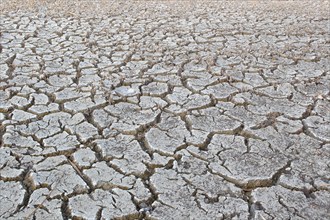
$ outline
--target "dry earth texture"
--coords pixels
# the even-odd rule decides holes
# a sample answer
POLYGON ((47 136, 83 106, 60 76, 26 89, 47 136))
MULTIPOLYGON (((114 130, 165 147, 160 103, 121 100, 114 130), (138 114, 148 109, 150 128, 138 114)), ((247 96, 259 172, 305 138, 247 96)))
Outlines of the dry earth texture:
POLYGON ((145 219, 184 220, 235 219, 266 220, 271 219, 320 220, 330 219, 330 118, 329 3, 325 1, 71 1, 16 1, 2 0, 0 22, 0 219, 55 219, 145 219))

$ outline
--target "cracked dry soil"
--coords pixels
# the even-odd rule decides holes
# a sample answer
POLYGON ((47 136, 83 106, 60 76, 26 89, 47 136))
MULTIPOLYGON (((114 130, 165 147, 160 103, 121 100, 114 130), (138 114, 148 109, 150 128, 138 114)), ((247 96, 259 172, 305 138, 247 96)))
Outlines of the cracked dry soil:
POLYGON ((330 136, 329 13, 325 9, 330 5, 325 1, 268 2, 242 2, 238 1, 190 3, 190 10, 184 11, 185 3, 159 2, 127 2, 133 6, 112 15, 62 16, 20 11, 1 14, 0 58, 0 219, 88 219, 261 219, 330 219, 330 136))

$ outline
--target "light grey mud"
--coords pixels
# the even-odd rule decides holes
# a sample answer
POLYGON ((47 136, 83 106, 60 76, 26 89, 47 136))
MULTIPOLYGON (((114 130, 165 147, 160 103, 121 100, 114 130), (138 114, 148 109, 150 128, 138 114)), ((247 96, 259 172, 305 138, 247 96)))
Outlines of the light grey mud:
POLYGON ((136 10, 123 9, 120 13, 109 15, 60 16, 31 12, 16 11, 1 14, 0 58, 0 219, 129 219, 330 219, 330 134, 329 13, 324 13, 329 4, 325 2, 275 2, 261 1, 254 4, 238 1, 189 3, 192 10, 180 11, 173 2, 130 2, 126 4, 139 4, 136 10))

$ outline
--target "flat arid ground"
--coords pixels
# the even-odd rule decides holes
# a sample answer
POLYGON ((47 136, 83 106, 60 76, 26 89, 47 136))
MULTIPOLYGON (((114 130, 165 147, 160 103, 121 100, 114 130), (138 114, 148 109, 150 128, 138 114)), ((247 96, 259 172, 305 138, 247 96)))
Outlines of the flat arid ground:
POLYGON ((298 220, 330 220, 330 14, 328 1, 77 1, 17 1, 1 0, 0 11, 0 219, 19 220, 23 219, 40 220, 66 219, 79 220, 121 219, 198 220, 228 219, 247 220, 293 219, 298 220))

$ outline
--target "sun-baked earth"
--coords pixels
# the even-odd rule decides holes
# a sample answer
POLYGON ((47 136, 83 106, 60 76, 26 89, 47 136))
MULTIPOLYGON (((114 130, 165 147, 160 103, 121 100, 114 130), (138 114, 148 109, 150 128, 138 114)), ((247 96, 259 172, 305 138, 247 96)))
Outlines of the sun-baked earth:
POLYGON ((330 219, 330 84, 329 3, 325 1, 144 1, 109 2, 99 1, 66 4, 61 1, 28 1, 20 6, 19 1, 2 0, 1 5, 0 28, 0 219, 48 219, 96 220, 101 219, 157 219, 172 220, 249 219, 253 220, 284 219, 330 219))

